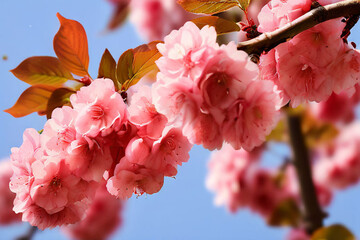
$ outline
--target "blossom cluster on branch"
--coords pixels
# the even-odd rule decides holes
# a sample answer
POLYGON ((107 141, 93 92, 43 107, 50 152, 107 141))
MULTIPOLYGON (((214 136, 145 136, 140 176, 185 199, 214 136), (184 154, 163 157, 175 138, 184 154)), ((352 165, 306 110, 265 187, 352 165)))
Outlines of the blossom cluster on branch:
MULTIPOLYGON (((5 169, 0 175, 9 183, 11 192, 5 193, 4 198, 14 200, 14 212, 22 215, 22 220, 42 229, 60 226, 68 235, 78 239, 105 239, 121 222, 118 212, 122 209, 123 201, 134 195, 153 194, 161 190, 165 177, 175 177, 179 167, 190 159, 189 153, 194 143, 215 151, 210 160, 207 187, 216 193, 215 202, 219 205, 225 205, 232 212, 247 207, 265 217, 269 225, 295 227, 287 238, 307 240, 311 231, 301 214, 306 205, 299 176, 299 166, 285 158, 282 166, 271 169, 261 166, 261 160, 271 141, 289 143, 289 129, 284 122, 285 116, 297 116, 301 121, 301 130, 313 169, 306 171, 315 190, 313 198, 322 207, 329 206, 334 192, 360 182, 359 123, 354 122, 354 110, 359 101, 360 52, 347 39, 348 19, 332 19, 305 30, 272 49, 262 49, 258 64, 233 42, 221 45, 217 41, 218 35, 241 30, 237 23, 217 16, 204 16, 196 20, 193 13, 218 14, 238 5, 243 11, 245 22, 240 25, 247 38, 254 38, 262 32, 271 41, 273 32, 289 25, 295 20, 314 9, 342 1, 336 0, 320 0, 316 2, 309 0, 271 0, 257 13, 258 5, 249 6, 250 1, 216 1, 178 0, 179 6, 175 1, 155 0, 113 0, 122 20, 130 10, 130 18, 148 40, 164 39, 164 42, 152 42, 124 52, 116 62, 107 49, 102 57, 97 78, 91 78, 88 72, 89 59, 86 34, 80 23, 58 15, 61 25, 54 39, 54 49, 57 57, 34 57, 27 59, 12 71, 16 77, 32 85, 20 97, 17 103, 6 111, 18 118, 34 111, 49 117, 43 130, 27 129, 23 135, 23 145, 11 150, 12 178, 5 169), (258 20, 249 19, 258 15, 258 20)), ((0 220, 5 223, 20 217, 12 213, 0 214, 0 220)), ((256 1, 262 6, 265 1, 256 1)))

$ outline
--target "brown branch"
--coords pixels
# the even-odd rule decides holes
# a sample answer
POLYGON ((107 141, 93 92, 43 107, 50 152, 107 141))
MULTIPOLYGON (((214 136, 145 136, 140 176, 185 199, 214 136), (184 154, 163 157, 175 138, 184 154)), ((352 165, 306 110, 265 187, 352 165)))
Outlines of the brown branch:
POLYGON ((278 45, 289 40, 298 34, 320 23, 331 19, 335 19, 341 17, 349 17, 353 15, 360 15, 360 0, 345 0, 340 2, 324 6, 320 6, 312 10, 300 17, 282 27, 272 32, 266 33, 261 34, 260 36, 245 42, 240 42, 238 45, 238 50, 242 50, 246 52, 250 55, 259 55, 264 52, 267 52, 274 48, 278 45))
POLYGON ((301 196, 304 207, 304 217, 305 227, 308 233, 311 234, 316 230, 323 226, 323 219, 327 216, 322 210, 320 206, 318 201, 316 192, 313 181, 309 153, 307 147, 304 140, 303 134, 301 128, 301 117, 293 114, 288 114, 288 123, 290 139, 291 144, 293 152, 293 161, 297 174, 299 182, 301 196))
POLYGON ((31 240, 37 231, 38 229, 37 227, 31 226, 26 234, 15 239, 18 240, 31 240))

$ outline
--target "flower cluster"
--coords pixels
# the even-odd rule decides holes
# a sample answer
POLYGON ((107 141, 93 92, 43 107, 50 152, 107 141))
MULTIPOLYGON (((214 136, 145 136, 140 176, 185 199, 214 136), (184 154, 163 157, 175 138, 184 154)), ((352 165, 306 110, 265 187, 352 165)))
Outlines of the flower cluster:
POLYGON ((360 182, 360 154, 359 150, 360 142, 360 122, 355 122, 343 128, 340 134, 330 146, 326 146, 325 149, 320 149, 317 157, 317 161, 314 167, 314 178, 318 181, 327 185, 334 189, 344 189, 360 182))
POLYGON ((24 142, 20 148, 13 148, 11 158, 14 171, 10 184, 10 188, 16 195, 14 203, 14 212, 23 214, 23 219, 42 229, 60 225, 76 223, 84 217, 86 209, 91 205, 96 190, 100 184, 107 180, 108 191, 113 195, 119 198, 129 198, 133 193, 140 194, 146 193, 151 194, 159 191, 163 184, 164 176, 173 176, 177 174, 176 167, 189 159, 188 153, 192 146, 182 134, 179 129, 168 126, 166 118, 157 112, 149 96, 150 90, 144 87, 134 94, 129 109, 124 102, 120 94, 115 91, 113 82, 109 79, 96 79, 88 86, 82 88, 70 97, 72 107, 65 106, 54 110, 51 118, 46 122, 42 135, 33 129, 27 129, 24 133, 24 142))
POLYGON ((165 115, 174 125, 182 127, 183 134, 194 144, 201 144, 209 150, 220 149, 224 141, 230 143, 234 148, 238 149, 242 147, 246 150, 250 150, 264 142, 265 138, 276 124, 279 117, 280 98, 274 90, 274 84, 270 81, 258 81, 258 67, 250 60, 245 52, 236 50, 236 45, 232 42, 227 45, 218 46, 216 42, 216 33, 214 28, 206 26, 200 30, 192 22, 187 22, 180 30, 171 32, 165 39, 164 43, 158 44, 158 49, 163 56, 157 61, 160 72, 157 77, 157 81, 152 88, 154 103, 159 112, 165 115))
POLYGON ((229 145, 224 145, 222 149, 213 153, 209 163, 209 172, 206 183, 208 188, 216 193, 215 204, 220 205, 224 205, 232 212, 236 212, 239 208, 243 208, 247 207, 265 217, 269 217, 278 205, 287 200, 296 200, 296 195, 293 194, 287 184, 281 184, 277 179, 276 172, 260 167, 259 160, 262 154, 262 149, 258 148, 251 152, 243 150, 235 150, 229 145))
MULTIPOLYGON (((282 92, 284 103, 290 100, 293 107, 308 101, 314 101, 319 102, 325 100, 334 93, 339 94, 345 90, 353 93, 355 84, 359 83, 360 61, 360 53, 349 45, 340 37, 345 26, 341 19, 333 19, 320 24, 299 34, 292 39, 270 51, 270 53, 262 56, 260 62, 260 66, 262 78, 273 81, 282 92)), ((258 28, 260 32, 265 32, 272 31, 294 20, 309 11, 311 7, 312 1, 308 0, 304 1, 290 1, 272 0, 262 9, 258 16, 260 24, 258 28)), ((333 1, 323 0, 318 3, 324 5, 335 2, 333 1)))
POLYGON ((69 235, 72 239, 83 240, 94 240, 107 239, 110 234, 114 232, 122 223, 121 212, 124 203, 120 201, 108 193, 105 185, 103 185, 97 189, 94 200, 86 212, 86 217, 79 222, 75 224, 66 226, 61 229, 66 235, 69 235))
MULTIPOLYGON (((253 211, 267 218, 271 217, 273 213, 279 206, 287 201, 291 201, 298 205, 301 201, 298 183, 293 166, 288 165, 285 169, 278 171, 261 167, 260 162, 263 152, 263 147, 257 148, 250 152, 243 150, 236 150, 226 143, 220 151, 215 151, 211 156, 206 184, 208 188, 216 193, 215 202, 216 205, 225 205, 231 212, 235 212, 240 208, 249 208, 253 211)), ((332 192, 325 183, 319 181, 315 183, 317 193, 319 201, 322 206, 326 206, 332 201, 332 192)))

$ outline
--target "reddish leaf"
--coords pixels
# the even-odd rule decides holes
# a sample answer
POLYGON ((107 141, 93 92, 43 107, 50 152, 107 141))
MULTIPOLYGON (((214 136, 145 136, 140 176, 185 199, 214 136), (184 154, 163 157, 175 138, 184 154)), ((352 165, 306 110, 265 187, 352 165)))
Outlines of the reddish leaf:
POLYGON ((136 84, 141 78, 150 73, 157 70, 157 65, 156 67, 155 61, 161 57, 161 55, 155 46, 160 42, 156 41, 148 44, 144 44, 134 49, 131 49, 123 53, 118 62, 117 67, 117 74, 118 80, 122 85, 122 90, 126 91, 129 87, 136 84))
POLYGON ((69 80, 73 78, 71 74, 61 63, 57 58, 53 57, 43 56, 37 57, 31 57, 26 59, 17 67, 11 71, 17 78, 29 84, 34 85, 38 84, 56 86, 60 87, 64 83, 69 80))
POLYGON ((218 35, 219 35, 231 32, 240 31, 240 28, 235 22, 231 21, 215 16, 207 16, 198 18, 192 20, 200 29, 207 25, 214 27, 218 35))
POLYGON ((51 113, 52 115, 53 110, 59 107, 65 106, 71 106, 70 100, 70 96, 76 92, 72 90, 67 88, 59 88, 52 92, 52 93, 47 103, 47 105, 46 114, 48 119, 51 118, 51 113))
POLYGON ((89 59, 87 38, 86 33, 83 27, 79 22, 72 20, 67 19, 63 17, 58 13, 57 16, 59 20, 61 25, 59 30, 55 36, 53 44, 55 52, 57 56, 64 66, 69 70, 75 74, 79 76, 89 76, 88 71, 89 59))
POLYGON ((131 79, 131 76, 133 76, 132 65, 133 67, 134 55, 134 49, 130 49, 126 51, 120 56, 120 57, 117 64, 117 79, 122 86, 127 80, 131 79))
POLYGON ((41 115, 45 114, 47 107, 47 103, 52 93, 56 88, 50 86, 42 85, 35 85, 25 90, 21 95, 17 101, 14 106, 4 111, 17 118, 25 116, 34 112, 38 112, 41 115))
POLYGON ((120 87, 117 81, 116 76, 116 62, 109 51, 106 49, 102 57, 99 68, 98 74, 98 78, 109 78, 113 80, 116 88, 118 89, 116 90, 120 89, 120 87))
POLYGON ((240 2, 237 0, 178 0, 178 4, 179 4, 187 11, 195 13, 212 14, 222 12, 235 6, 239 6, 240 2))
POLYGON ((128 15, 129 11, 129 2, 119 2, 117 5, 115 10, 109 22, 107 27, 109 30, 113 30, 122 25, 126 19, 128 15))

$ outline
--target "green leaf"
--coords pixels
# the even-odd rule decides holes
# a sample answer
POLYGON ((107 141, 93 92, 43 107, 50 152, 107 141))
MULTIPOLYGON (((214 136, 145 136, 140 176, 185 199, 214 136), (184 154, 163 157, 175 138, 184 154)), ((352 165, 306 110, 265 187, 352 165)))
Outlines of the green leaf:
POLYGON ((299 209, 296 203, 293 199, 287 199, 280 203, 274 210, 270 216, 267 221, 270 226, 297 226, 301 218, 301 214, 299 209))
POLYGON ((312 235, 311 240, 356 240, 355 236, 345 227, 341 225, 336 224, 328 227, 324 227, 320 229, 319 229, 312 235))
POLYGON ((200 29, 207 25, 214 27, 218 35, 219 35, 231 32, 240 31, 240 28, 235 22, 231 21, 215 16, 207 16, 198 18, 192 20, 200 29))
POLYGON ((58 89, 57 89, 53 92, 52 93, 47 103, 46 114, 48 119, 51 118, 51 113, 52 115, 53 110, 59 107, 66 106, 71 106, 70 100, 70 96, 76 92, 72 90, 67 88, 60 88, 58 89))
POLYGON ((64 67, 58 59, 54 57, 44 56, 38 56, 36 57, 31 57, 26 59, 17 67, 11 71, 17 78, 31 85, 36 85, 40 84, 60 87, 64 83, 69 80, 74 79, 70 72, 64 67))
POLYGON ((213 14, 225 11, 233 7, 241 5, 240 0, 235 0, 179 0, 177 1, 186 11, 194 13, 211 14, 213 14))
POLYGON ((123 53, 119 59, 117 66, 117 79, 122 85, 122 90, 125 91, 131 86, 136 84, 140 79, 146 75, 159 70, 154 62, 162 56, 157 49, 156 45, 161 42, 155 41, 148 44, 142 45, 134 49, 130 49, 123 53))
POLYGON ((120 88, 116 76, 116 62, 110 52, 106 49, 102 57, 99 68, 98 74, 98 78, 108 78, 112 80, 113 80, 114 83, 117 90, 120 88))
POLYGON ((50 86, 42 85, 36 85, 27 89, 22 93, 17 101, 14 106, 4 111, 8 113, 17 118, 25 116, 34 112, 38 112, 40 116, 41 115, 45 115, 47 107, 47 103, 52 93, 56 88, 50 86))

